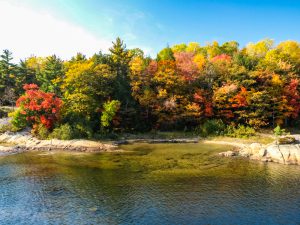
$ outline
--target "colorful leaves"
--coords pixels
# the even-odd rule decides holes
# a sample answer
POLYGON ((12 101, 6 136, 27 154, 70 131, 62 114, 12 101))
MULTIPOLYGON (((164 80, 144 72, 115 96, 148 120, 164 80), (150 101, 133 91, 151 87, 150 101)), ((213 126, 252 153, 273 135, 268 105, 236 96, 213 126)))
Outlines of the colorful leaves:
POLYGON ((33 124, 37 124, 41 123, 48 129, 52 129, 55 122, 59 119, 59 115, 60 109, 62 105, 62 101, 52 93, 47 93, 40 91, 38 86, 35 84, 25 84, 24 86, 25 94, 17 100, 17 106, 21 109, 20 113, 23 115, 26 115, 26 120, 33 124))

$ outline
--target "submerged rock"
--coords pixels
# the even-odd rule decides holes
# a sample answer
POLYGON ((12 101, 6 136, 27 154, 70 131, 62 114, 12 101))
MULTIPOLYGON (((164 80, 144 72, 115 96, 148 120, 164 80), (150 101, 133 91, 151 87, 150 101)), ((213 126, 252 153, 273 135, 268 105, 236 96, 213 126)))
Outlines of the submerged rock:
POLYGON ((236 152, 232 151, 225 151, 227 152, 222 152, 218 154, 222 156, 229 157, 235 156, 238 154, 236 152))

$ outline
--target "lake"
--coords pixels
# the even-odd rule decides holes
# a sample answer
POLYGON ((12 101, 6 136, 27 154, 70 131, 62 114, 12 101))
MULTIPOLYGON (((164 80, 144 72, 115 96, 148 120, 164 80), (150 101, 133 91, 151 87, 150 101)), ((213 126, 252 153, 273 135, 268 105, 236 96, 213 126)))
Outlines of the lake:
POLYGON ((268 164, 239 158, 222 158, 217 156, 218 152, 229 150, 231 146, 225 146, 200 143, 196 144, 136 144, 120 146, 125 152, 93 154, 56 152, 31 152, 15 155, 0 157, 0 224, 14 224, 300 224, 300 166, 289 166, 272 163, 268 164))

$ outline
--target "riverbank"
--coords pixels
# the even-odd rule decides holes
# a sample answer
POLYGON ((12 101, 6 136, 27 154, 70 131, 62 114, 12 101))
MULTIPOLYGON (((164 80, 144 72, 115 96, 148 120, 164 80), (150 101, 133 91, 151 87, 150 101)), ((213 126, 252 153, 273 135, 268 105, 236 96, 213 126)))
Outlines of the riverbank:
POLYGON ((256 143, 247 144, 235 143, 232 144, 238 147, 233 150, 219 153, 220 156, 227 157, 241 157, 248 158, 252 160, 256 160, 264 162, 273 162, 288 165, 300 165, 300 141, 299 135, 290 135, 287 137, 282 137, 275 141, 268 144, 256 143), (292 141, 285 143, 281 143, 281 140, 285 140, 287 139, 292 141))
MULTIPOLYGON (((283 164, 287 164, 300 165, 300 144, 276 144, 275 139, 272 135, 265 135, 257 136, 246 139, 222 137, 219 137, 204 139, 192 137, 188 138, 148 138, 124 139, 117 141, 104 143, 99 141, 93 141, 81 139, 67 140, 59 140, 55 139, 49 140, 40 140, 34 137, 27 131, 23 131, 21 132, 7 132, 0 135, 0 156, 21 153, 27 151, 54 151, 52 150, 75 152, 111 152, 122 151, 119 146, 122 145, 138 143, 160 144, 167 143, 193 143, 214 144, 226 146, 233 146, 232 150, 219 153, 219 156, 228 157, 235 157, 239 156, 253 160, 259 160, 265 162, 275 162, 283 164)), ((292 135, 297 139, 299 143, 299 135, 292 135)))
POLYGON ((55 139, 49 140, 40 140, 34 137, 28 131, 24 131, 20 132, 6 132, 0 135, 0 152, 3 154, 9 154, 20 153, 25 151, 38 150, 44 151, 59 150, 69 151, 86 152, 109 152, 118 150, 118 146, 114 144, 97 142, 98 141, 93 141, 80 139, 70 140, 59 140, 55 139))

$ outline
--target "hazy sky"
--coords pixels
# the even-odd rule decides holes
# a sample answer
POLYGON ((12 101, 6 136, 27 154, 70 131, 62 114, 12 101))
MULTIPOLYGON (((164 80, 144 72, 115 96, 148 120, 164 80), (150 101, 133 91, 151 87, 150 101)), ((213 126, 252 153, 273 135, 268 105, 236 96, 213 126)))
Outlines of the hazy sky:
POLYGON ((16 59, 27 57, 31 55, 46 56, 54 53, 66 60, 78 52, 90 55, 101 50, 105 52, 111 46, 111 42, 119 35, 124 40, 128 47, 139 47, 149 54, 155 56, 158 50, 166 46, 184 42, 196 41, 202 44, 215 40, 221 42, 235 40, 243 46, 250 41, 254 42, 264 38, 271 38, 278 42, 289 39, 300 41, 300 1, 284 0, 280 1, 272 0, 231 1, 219 0, 203 1, 197 0, 105 0, 0 0, 0 49, 8 49, 12 51, 16 59))

